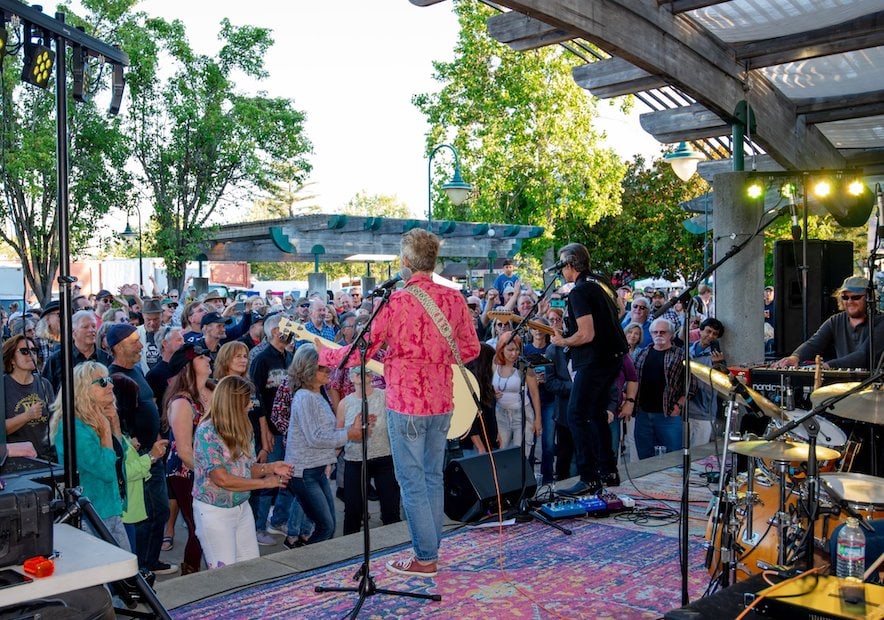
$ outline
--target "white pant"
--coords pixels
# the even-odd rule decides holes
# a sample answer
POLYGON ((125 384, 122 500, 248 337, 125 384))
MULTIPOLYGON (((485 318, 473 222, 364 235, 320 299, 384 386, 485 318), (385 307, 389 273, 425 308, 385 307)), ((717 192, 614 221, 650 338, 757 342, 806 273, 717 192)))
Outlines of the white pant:
POLYGON ((635 424, 635 417, 632 416, 626 420, 626 435, 624 440, 626 451, 624 457, 627 462, 634 463, 639 460, 634 436, 635 424))
MULTIPOLYGON (((522 429, 521 409, 505 409, 497 406, 496 411, 496 418, 501 449, 512 446, 521 445, 521 435, 522 429)), ((530 447, 534 444, 534 412, 531 406, 526 402, 525 408, 526 424, 524 431, 525 433, 526 453, 530 451, 530 447)))
POLYGON ((197 537, 200 542, 208 568, 212 569, 260 557, 256 536, 255 522, 249 503, 245 502, 235 507, 219 507, 193 499, 193 511, 197 537))
POLYGON ((691 438, 690 443, 691 447, 702 445, 704 445, 710 442, 713 428, 713 420, 705 420, 689 419, 689 423, 691 438))

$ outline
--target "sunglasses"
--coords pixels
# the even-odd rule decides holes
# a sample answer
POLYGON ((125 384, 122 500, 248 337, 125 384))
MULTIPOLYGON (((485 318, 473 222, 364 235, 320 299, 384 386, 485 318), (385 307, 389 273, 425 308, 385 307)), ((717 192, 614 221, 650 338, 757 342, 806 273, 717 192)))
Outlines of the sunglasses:
POLYGON ((166 304, 166 306, 172 309, 176 309, 178 308, 178 304, 176 303, 168 303, 170 304, 166 304))
POLYGON ((98 384, 101 388, 105 388, 109 385, 113 385, 113 381, 111 377, 107 376, 108 377, 101 377, 96 379, 91 382, 91 384, 98 384))
POLYGON ((177 294, 175 295, 170 295, 170 298, 173 299, 178 299, 179 296, 177 294))
POLYGON ((304 303, 299 305, 300 308, 309 308, 310 303, 304 303))
POLYGON ((32 354, 35 355, 39 354, 39 349, 35 347, 22 347, 18 349, 19 354, 26 355, 32 354))
POLYGON ((649 308, 649 306, 641 305, 633 305, 632 308, 638 310, 648 310, 649 308))
POLYGON ((864 298, 866 296, 863 294, 857 294, 853 295, 845 294, 841 294, 840 298, 844 301, 858 301, 864 298))

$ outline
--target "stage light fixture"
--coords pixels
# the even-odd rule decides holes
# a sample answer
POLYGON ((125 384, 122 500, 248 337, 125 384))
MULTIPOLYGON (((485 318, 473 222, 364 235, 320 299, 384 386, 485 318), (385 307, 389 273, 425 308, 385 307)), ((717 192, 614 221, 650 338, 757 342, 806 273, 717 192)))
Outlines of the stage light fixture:
POLYGON ((761 181, 757 180, 753 180, 746 188, 746 194, 750 199, 755 200, 762 198, 764 195, 764 187, 761 181))
POLYGON ((832 186, 831 182, 825 179, 823 179, 816 182, 813 187, 813 192, 816 197, 822 199, 827 198, 831 194, 832 190, 832 186))
POLYGON ((76 102, 84 102, 88 100, 89 96, 86 85, 88 80, 86 60, 86 55, 81 45, 73 45, 72 48, 72 96, 76 102))
POLYGON ((108 113, 115 116, 120 112, 125 85, 125 78, 123 70, 123 66, 119 64, 113 65, 112 80, 112 95, 108 113))
POLYGON ((8 34, 8 30, 6 29, 5 18, 0 25, 0 66, 2 66, 3 59, 5 58, 7 52, 8 34))
POLYGON ((782 185, 780 189, 780 194, 785 198, 794 198, 798 196, 797 188, 795 184, 791 182, 787 182, 782 185))
POLYGON ((847 188, 847 193, 851 196, 857 197, 862 195, 866 191, 867 187, 863 182, 858 179, 854 179, 848 183, 847 188))
POLYGON ((45 44, 48 40, 48 33, 44 35, 43 43, 37 43, 32 40, 31 33, 31 25, 24 23, 24 50, 23 65, 21 77, 22 81, 44 89, 48 86, 55 60, 56 54, 45 44))

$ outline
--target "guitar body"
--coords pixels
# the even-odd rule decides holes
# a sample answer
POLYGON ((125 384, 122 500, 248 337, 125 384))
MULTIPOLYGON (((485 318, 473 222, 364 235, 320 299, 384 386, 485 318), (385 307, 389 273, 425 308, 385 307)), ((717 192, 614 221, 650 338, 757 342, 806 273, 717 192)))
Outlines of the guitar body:
MULTIPOLYGON (((463 437, 469 432, 477 413, 477 409, 468 386, 467 381, 471 384, 474 392, 478 395, 479 391, 478 381, 470 371, 466 370, 467 380, 456 363, 451 366, 453 377, 453 388, 454 408, 447 439, 455 439, 463 437)), ((284 334, 293 334, 297 339, 310 341, 319 340, 324 346, 334 349, 340 349, 342 345, 320 337, 308 331, 304 325, 282 317, 279 324, 280 331, 284 334)), ((369 370, 383 376, 384 372, 383 364, 376 360, 369 360, 366 365, 369 370)))

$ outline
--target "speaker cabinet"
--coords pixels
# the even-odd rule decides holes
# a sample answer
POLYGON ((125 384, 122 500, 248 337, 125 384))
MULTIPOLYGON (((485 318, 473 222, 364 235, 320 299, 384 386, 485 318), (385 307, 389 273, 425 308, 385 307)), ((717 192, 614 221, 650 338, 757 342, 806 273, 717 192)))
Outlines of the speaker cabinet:
MULTIPOLYGON (((450 461, 444 472, 444 510, 446 515, 453 520, 465 522, 475 521, 489 513, 498 512, 497 496, 489 454, 480 454, 450 461)), ((520 458, 520 448, 518 446, 492 452, 497 473, 501 499, 501 508, 504 512, 511 508, 516 508, 521 495, 522 473, 524 471, 526 487, 524 495, 528 498, 533 497, 537 486, 533 471, 527 460, 520 458), (519 468, 520 461, 523 469, 519 468)))
POLYGON ((804 328, 801 273, 803 249, 801 241, 778 240, 774 243, 775 337, 777 358, 790 355, 806 338, 814 334, 823 322, 838 311, 837 302, 833 297, 834 292, 839 288, 845 278, 853 274, 853 243, 848 241, 833 241, 807 240, 806 281, 807 315, 806 334, 804 328))

